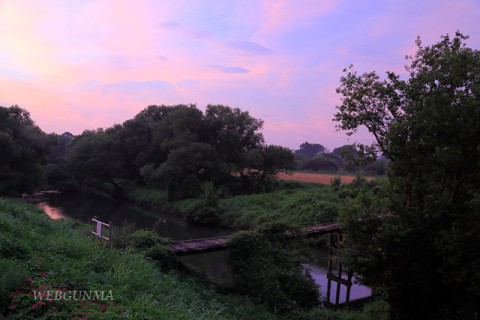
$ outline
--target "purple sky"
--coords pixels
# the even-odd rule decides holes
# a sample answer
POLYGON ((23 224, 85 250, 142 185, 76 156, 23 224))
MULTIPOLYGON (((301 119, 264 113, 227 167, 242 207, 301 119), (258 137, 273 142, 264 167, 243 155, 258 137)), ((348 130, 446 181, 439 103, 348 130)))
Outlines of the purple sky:
POLYGON ((388 70, 404 73, 405 55, 415 53, 414 41, 419 34, 427 46, 436 42, 446 33, 453 35, 457 29, 472 37, 467 45, 480 49, 480 0, 444 0, 312 1, 308 0, 210 1, 122 1, 65 0, 49 1, 0 0, 0 105, 7 107, 15 103, 31 112, 32 117, 44 131, 62 133, 66 131, 78 134, 84 130, 110 126, 128 120, 148 105, 195 103, 203 110, 208 103, 224 104, 250 111, 250 115, 265 120, 264 133, 267 144, 277 144, 296 149, 304 141, 321 143, 330 149, 347 143, 371 141, 368 134, 361 133, 349 138, 342 132, 336 132, 332 118, 340 98, 335 92, 343 68, 352 63, 359 72, 376 71, 381 74, 388 70))

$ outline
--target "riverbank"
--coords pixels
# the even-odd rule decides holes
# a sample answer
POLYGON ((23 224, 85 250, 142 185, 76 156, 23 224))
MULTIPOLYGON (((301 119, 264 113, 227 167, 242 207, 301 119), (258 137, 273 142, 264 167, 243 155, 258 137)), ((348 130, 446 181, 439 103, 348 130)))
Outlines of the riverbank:
MULTIPOLYGON (((264 222, 273 221, 289 224, 297 227, 301 227, 335 221, 338 217, 342 204, 347 197, 354 197, 361 188, 369 187, 378 182, 361 178, 353 180, 350 184, 334 185, 328 185, 287 181, 277 181, 273 190, 267 193, 235 195, 220 193, 216 210, 219 225, 237 230, 242 229, 250 229, 264 222)), ((198 198, 193 198, 175 201, 168 201, 166 191, 137 186, 129 182, 122 182, 122 187, 124 191, 124 197, 128 200, 143 205, 155 207, 160 207, 171 214, 187 216, 199 200, 198 198)))
POLYGON ((218 294, 210 284, 187 274, 159 269, 154 260, 130 249, 126 250, 111 249, 92 238, 90 226, 71 220, 52 220, 37 208, 21 200, 1 198, 0 203, 0 261, 2 273, 0 277, 0 313, 12 319, 38 318, 43 319, 51 318, 90 319, 107 318, 118 319, 126 317, 145 319, 287 319, 310 318, 310 314, 315 315, 323 315, 318 319, 366 319, 363 313, 358 312, 313 310, 308 313, 291 313, 280 317, 260 307, 250 304, 246 299, 218 294), (56 299, 35 300, 32 291, 56 292, 58 290, 68 297, 74 291, 103 293, 104 300, 56 299))
POLYGON ((99 243, 91 237, 91 227, 72 220, 52 220, 38 209, 18 199, 0 199, 0 261, 2 273, 0 276, 1 314, 13 319, 40 318, 87 318, 92 319, 105 318, 120 319, 126 316, 141 319, 242 319, 247 315, 251 319, 276 319, 273 315, 261 308, 252 305, 243 300, 217 294, 212 287, 190 277, 185 277, 174 271, 164 272, 158 269, 154 261, 148 259, 142 254, 127 250, 111 249, 99 243), (35 300, 32 291, 56 291, 57 289, 63 292, 84 291, 104 292, 105 301, 91 300, 57 300, 53 299, 35 300), (114 297, 109 300, 108 293, 114 297))

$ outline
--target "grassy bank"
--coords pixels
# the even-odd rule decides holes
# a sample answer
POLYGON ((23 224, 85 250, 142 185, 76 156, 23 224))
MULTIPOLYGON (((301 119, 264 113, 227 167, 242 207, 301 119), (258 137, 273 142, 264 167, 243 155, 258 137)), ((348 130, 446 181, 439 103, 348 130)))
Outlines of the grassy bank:
POLYGON ((268 221, 275 221, 289 224, 297 226, 306 226, 335 220, 340 210, 341 201, 338 195, 331 186, 291 182, 279 182, 279 187, 273 192, 262 194, 244 195, 225 198, 220 200, 220 215, 222 223, 235 228, 248 229, 268 221))
POLYGON ((321 310, 315 309, 308 312, 294 312, 282 315, 274 314, 260 306, 251 305, 246 298, 218 294, 213 286, 206 281, 182 272, 162 270, 156 262, 131 249, 121 250, 109 248, 92 237, 90 227, 72 220, 51 220, 40 210, 21 200, 0 198, 0 292, 0 318, 17 319, 223 319, 371 319, 377 316, 382 307, 375 304, 369 306, 362 312, 321 310), (35 300, 32 291, 50 291, 70 292, 74 290, 111 292, 112 300, 99 301, 93 300, 35 300))
POLYGON ((149 261, 141 254, 128 250, 124 251, 106 248, 89 235, 91 231, 89 227, 70 220, 64 221, 53 221, 36 208, 19 200, 7 199, 0 199, 0 268, 2 272, 0 276, 0 313, 10 319, 68 319, 72 318, 105 319, 120 319, 124 318, 143 319, 276 319, 272 314, 243 300, 217 294, 212 287, 192 278, 181 276, 175 272, 161 272, 153 261, 149 261), (35 301, 31 290, 77 290, 94 290, 107 292, 111 289, 114 300, 101 301, 35 301))
MULTIPOLYGON (((268 221, 276 221, 298 226, 306 226, 335 220, 339 212, 341 204, 341 194, 335 191, 330 185, 326 185, 284 181, 278 181, 274 191, 260 194, 238 195, 222 195, 219 201, 219 208, 218 213, 221 225, 237 229, 248 229, 268 221)), ((189 199, 173 202, 169 202, 165 191, 139 187, 124 182, 125 197, 134 202, 145 205, 161 207, 168 211, 183 214, 188 213, 199 199, 189 199)))

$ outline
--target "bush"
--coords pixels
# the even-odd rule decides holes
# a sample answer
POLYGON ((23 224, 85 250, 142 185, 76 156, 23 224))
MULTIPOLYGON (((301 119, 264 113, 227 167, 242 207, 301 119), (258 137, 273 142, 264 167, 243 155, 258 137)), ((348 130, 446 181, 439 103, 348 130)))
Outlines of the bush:
POLYGON ((176 255, 165 245, 156 244, 150 248, 145 251, 145 256, 149 258, 155 262, 159 268, 165 271, 174 270, 181 271, 185 269, 184 265, 180 260, 177 255, 176 255))
MULTIPOLYGON (((298 233, 293 229, 283 224, 265 224, 253 231, 243 231, 236 234, 230 239, 230 254, 229 261, 232 271, 236 290, 249 296, 254 302, 265 305, 276 312, 282 312, 298 308, 307 309, 317 305, 319 300, 318 289, 310 276, 300 264, 301 260, 292 248, 288 248, 285 236, 286 232, 293 234, 298 233)), ((296 240, 287 240, 293 242, 296 240)))
POLYGON ((121 226, 117 227, 118 226, 112 226, 112 246, 115 248, 126 248, 128 244, 128 238, 135 230, 135 225, 132 223, 124 222, 121 226))
POLYGON ((341 177, 337 176, 338 177, 334 177, 331 181, 331 185, 334 190, 337 191, 340 189, 342 181, 341 182, 341 177))
POLYGON ((159 236, 156 232, 148 230, 142 230, 138 230, 133 233, 127 237, 127 244, 131 247, 137 249, 146 249, 154 247, 156 245, 162 245, 170 243, 168 240, 159 236))
POLYGON ((191 222, 198 224, 213 225, 218 224, 220 220, 218 213, 219 209, 219 201, 220 191, 216 189, 212 182, 207 182, 202 187, 203 192, 199 200, 189 212, 187 215, 187 219, 191 222))

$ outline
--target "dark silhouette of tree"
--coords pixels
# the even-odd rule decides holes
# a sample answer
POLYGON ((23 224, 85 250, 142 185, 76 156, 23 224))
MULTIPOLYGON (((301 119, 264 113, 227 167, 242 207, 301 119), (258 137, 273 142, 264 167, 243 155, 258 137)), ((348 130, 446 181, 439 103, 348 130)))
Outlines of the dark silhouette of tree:
POLYGON ((46 163, 49 146, 51 142, 48 136, 31 120, 30 115, 27 111, 15 105, 8 108, 0 107, 0 195, 11 195, 16 196, 22 193, 28 193, 33 191, 44 183, 44 176, 43 167, 46 163))
POLYGON ((303 155, 307 157, 313 158, 322 153, 323 153, 327 152, 325 147, 322 144, 305 142, 301 144, 299 149, 295 151, 296 154, 303 155))
POLYGON ((477 319, 480 311, 480 130, 480 51, 466 47, 464 41, 468 38, 457 31, 455 37, 443 36, 441 41, 431 46, 424 46, 418 38, 416 55, 409 58, 409 79, 403 80, 393 72, 388 72, 384 81, 374 72, 359 75, 350 68, 346 70, 337 91, 344 97, 335 116, 339 128, 351 134, 363 125, 371 132, 376 141, 372 146, 362 146, 365 153, 373 157, 382 152, 390 161, 389 184, 383 188, 360 196, 345 207, 344 225, 346 232, 344 259, 363 276, 364 282, 384 289, 391 308, 391 319, 477 319))

